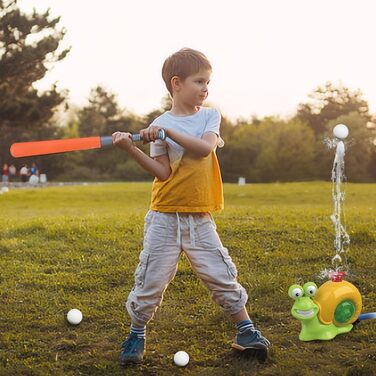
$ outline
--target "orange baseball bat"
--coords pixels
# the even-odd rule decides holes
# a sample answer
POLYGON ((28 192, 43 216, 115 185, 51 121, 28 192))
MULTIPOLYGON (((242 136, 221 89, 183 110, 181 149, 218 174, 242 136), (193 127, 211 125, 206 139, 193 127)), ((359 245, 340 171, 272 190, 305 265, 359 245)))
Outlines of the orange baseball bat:
MULTIPOLYGON (((63 139, 40 141, 35 141, 16 143, 12 144, 10 148, 10 152, 13 157, 17 158, 61 153, 73 151, 94 149, 103 148, 108 148, 113 146, 112 140, 112 136, 95 136, 93 137, 67 139, 63 139)), ((158 135, 158 139, 164 140, 166 137, 165 129, 160 129, 158 135)), ((132 135, 132 141, 138 141, 143 140, 139 133, 132 135)))

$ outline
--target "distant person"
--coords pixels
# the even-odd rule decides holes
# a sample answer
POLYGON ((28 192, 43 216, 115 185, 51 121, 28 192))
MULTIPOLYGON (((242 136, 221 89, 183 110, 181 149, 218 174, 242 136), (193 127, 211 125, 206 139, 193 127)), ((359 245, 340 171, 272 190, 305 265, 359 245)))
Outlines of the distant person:
POLYGON ((17 172, 16 168, 14 164, 11 164, 9 167, 9 181, 14 180, 16 176, 17 172))
POLYGON ((30 175, 29 170, 27 164, 25 164, 25 166, 24 164, 20 170, 19 174, 21 177, 21 181, 24 183, 28 181, 28 176, 30 175))
MULTIPOLYGON (((260 357, 266 357, 270 343, 255 327, 247 313, 246 304, 248 297, 247 291, 237 280, 237 268, 220 239, 211 212, 223 210, 223 189, 219 165, 216 153, 217 146, 224 146, 220 134, 221 115, 217 109, 201 106, 208 95, 208 89, 212 68, 205 55, 195 50, 184 48, 167 58, 162 69, 162 76, 173 100, 171 110, 165 112, 154 120, 149 127, 140 131, 144 143, 150 143, 150 157, 134 144, 130 133, 117 131, 112 134, 114 145, 123 149, 141 166, 155 177, 152 187, 151 204, 145 218, 143 249, 139 254, 140 261, 134 274, 134 285, 127 298, 126 307, 131 320, 130 333, 121 346, 121 364, 125 365, 132 362, 141 363, 144 355, 146 326, 162 302, 165 290, 175 276, 180 255, 182 250, 189 260, 191 266, 208 289, 212 298, 236 325, 237 331, 232 347, 241 351, 252 349, 260 353, 260 357), (164 130, 167 136, 166 140, 157 140, 159 130, 164 130)), ((202 339, 207 328, 203 328, 202 339)), ((170 340, 175 337, 172 330, 170 340)))
POLYGON ((2 173, 2 183, 5 185, 7 185, 9 181, 9 172, 7 163, 5 163, 3 164, 2 173))
POLYGON ((30 169, 30 173, 31 177, 33 175, 39 176, 39 171, 35 162, 33 162, 31 167, 30 169))

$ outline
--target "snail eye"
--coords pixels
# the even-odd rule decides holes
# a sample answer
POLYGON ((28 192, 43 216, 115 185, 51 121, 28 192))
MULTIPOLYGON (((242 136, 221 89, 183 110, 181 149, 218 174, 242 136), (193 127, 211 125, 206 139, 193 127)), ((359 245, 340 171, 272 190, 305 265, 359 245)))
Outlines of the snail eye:
POLYGON ((294 299, 298 299, 299 297, 303 296, 303 291, 300 287, 296 287, 292 289, 291 290, 289 293, 290 297, 294 299))
POLYGON ((303 287, 305 292, 307 296, 312 297, 314 297, 316 295, 317 291, 317 285, 312 282, 308 282, 310 283, 306 283, 303 287))

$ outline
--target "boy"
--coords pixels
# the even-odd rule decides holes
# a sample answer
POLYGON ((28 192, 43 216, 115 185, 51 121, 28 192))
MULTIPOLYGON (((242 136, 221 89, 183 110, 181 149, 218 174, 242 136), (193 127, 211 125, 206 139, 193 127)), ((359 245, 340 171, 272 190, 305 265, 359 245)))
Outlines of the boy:
POLYGON ((237 270, 227 250, 222 244, 216 231, 216 225, 210 212, 223 209, 223 197, 221 175, 215 151, 217 146, 223 145, 219 130, 221 117, 218 109, 201 107, 208 94, 208 86, 212 69, 205 55, 192 49, 183 48, 166 59, 162 69, 162 76, 172 97, 172 108, 154 120, 149 127, 140 131, 145 144, 150 142, 150 158, 133 144, 129 133, 115 132, 112 136, 114 145, 124 149, 145 169, 155 177, 152 188, 150 209, 145 217, 143 249, 140 254, 140 260, 135 273, 135 284, 127 299, 126 307, 131 319, 130 333, 122 345, 121 364, 143 361, 145 346, 145 334, 146 324, 151 320, 162 301, 164 292, 175 275, 181 250, 184 251, 192 267, 209 290, 213 299, 236 324, 238 331, 232 346, 238 350, 255 349, 266 356, 270 342, 253 326, 245 307, 248 297, 246 290, 237 281, 237 270), (156 139, 159 129, 164 129, 168 138, 164 141, 156 139))

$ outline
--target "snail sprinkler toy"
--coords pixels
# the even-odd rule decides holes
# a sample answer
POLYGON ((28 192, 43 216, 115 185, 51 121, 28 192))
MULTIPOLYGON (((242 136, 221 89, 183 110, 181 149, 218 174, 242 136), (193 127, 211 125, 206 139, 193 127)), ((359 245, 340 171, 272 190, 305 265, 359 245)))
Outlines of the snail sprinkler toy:
POLYGON ((302 287, 295 284, 289 287, 288 295, 296 301, 291 310, 292 315, 301 322, 301 331, 299 337, 300 341, 325 340, 331 340, 338 334, 346 333, 350 331, 354 325, 367 318, 376 318, 376 313, 360 314, 362 307, 362 300, 361 295, 357 288, 352 284, 343 280, 345 272, 332 272, 330 280, 326 282, 318 288, 316 284, 312 282, 308 282, 302 287))
POLYGON ((330 143, 332 147, 336 146, 336 154, 332 172, 334 213, 331 217, 336 230, 335 246, 337 254, 331 259, 336 269, 328 271, 329 280, 319 287, 313 282, 307 282, 302 286, 294 284, 289 287, 288 293, 289 297, 295 300, 290 314, 301 322, 301 330, 299 336, 300 341, 325 340, 330 340, 340 334, 349 332, 357 324, 366 319, 376 319, 376 312, 360 314, 362 307, 362 298, 360 292, 353 284, 344 280, 345 272, 340 270, 344 251, 343 246, 349 244, 350 240, 345 228, 341 223, 341 203, 344 199, 344 194, 341 190, 341 181, 344 177, 344 155, 345 147, 342 140, 349 134, 346 125, 340 124, 333 129, 335 140, 330 143))

